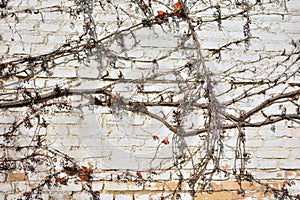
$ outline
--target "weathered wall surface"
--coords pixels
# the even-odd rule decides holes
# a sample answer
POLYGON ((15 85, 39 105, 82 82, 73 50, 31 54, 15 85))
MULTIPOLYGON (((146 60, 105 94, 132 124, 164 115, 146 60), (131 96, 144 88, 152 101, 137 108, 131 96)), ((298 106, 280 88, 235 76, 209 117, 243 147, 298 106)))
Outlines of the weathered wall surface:
MULTIPOLYGON (((296 91, 299 87, 299 60, 300 2, 296 0, 257 5, 248 12, 251 22, 247 23, 247 12, 238 15, 245 7, 220 2, 222 16, 233 16, 222 19, 219 28, 214 8, 204 10, 210 6, 209 2, 197 3, 188 0, 187 6, 194 20, 195 32, 202 47, 201 52, 209 73, 200 67, 200 72, 186 65, 199 59, 199 47, 190 35, 188 21, 175 15, 159 24, 142 24, 131 28, 146 18, 136 2, 128 1, 103 2, 103 8, 95 2, 94 8, 73 16, 68 6, 80 8, 80 1, 43 0, 8 1, 7 8, 2 9, 0 28, 0 48, 1 64, 31 56, 45 55, 44 59, 54 61, 48 63, 45 70, 27 66, 28 60, 16 64, 16 71, 25 70, 13 76, 5 76, 10 70, 2 69, 0 78, 1 102, 0 124, 1 148, 0 199, 25 198, 23 194, 40 184, 44 184, 49 171, 53 174, 70 163, 69 156, 79 165, 93 168, 92 180, 86 181, 83 177, 68 178, 68 183, 42 187, 41 194, 42 199, 88 199, 92 197, 90 190, 97 191, 101 199, 127 200, 160 199, 176 190, 182 199, 192 199, 188 183, 184 181, 178 191, 179 176, 177 167, 169 168, 191 152, 196 154, 193 161, 188 161, 181 166, 177 163, 184 178, 188 178, 192 172, 193 165, 203 158, 208 136, 203 132, 178 139, 171 127, 177 127, 173 112, 182 111, 181 128, 187 132, 207 127, 209 113, 200 106, 209 103, 205 95, 209 74, 216 98, 220 103, 217 112, 226 112, 235 116, 241 116, 268 99, 280 94, 296 91), (54 104, 38 111, 38 106, 2 107, 6 102, 30 99, 24 91, 48 93, 54 90, 68 88, 72 94, 55 98, 54 104), (69 46, 79 49, 86 48, 81 44, 91 38, 100 41, 91 51, 88 47, 77 54, 52 56, 51 52, 61 50, 67 47, 58 48, 66 42, 75 41, 69 46), (49 154, 49 161, 42 160, 32 171, 25 167, 31 165, 30 155, 35 153, 49 154), (20 124, 11 140, 7 141, 7 132, 11 131, 13 123, 17 124, 32 113, 39 113, 30 119, 31 129, 24 123, 20 124), (87 22, 94 31, 81 37, 85 32, 87 22), (245 24, 250 25, 250 34, 246 29, 245 24), (111 95, 100 91, 108 89, 111 95), (34 146, 38 142, 43 138, 38 148, 34 146), (191 106, 189 102, 196 103, 198 107, 191 106), (258 95, 250 95, 261 90, 258 95), (251 35, 250 41, 244 39, 251 35), (46 125, 41 126, 43 119, 46 125), (229 102, 235 97, 235 102, 229 102)), ((245 135, 245 151, 250 158, 245 164, 245 169, 258 180, 278 189, 293 181, 289 190, 291 194, 300 193, 300 130, 299 121, 286 118, 275 123, 258 124, 285 112, 297 118, 296 103, 279 101, 252 115, 244 124, 233 128, 216 127, 222 134, 222 152, 220 156, 220 168, 231 172, 227 174, 222 171, 213 175, 211 187, 214 193, 201 192, 201 186, 196 186, 196 199, 273 199, 274 195, 262 184, 255 182, 241 182, 246 196, 238 194, 239 186, 232 174, 232 169, 243 168, 244 163, 235 162, 238 135, 242 128, 245 135)), ((167 1, 160 3, 155 1, 152 6, 155 16, 160 9, 172 12, 174 2, 167 1)), ((217 118, 224 125, 232 123, 233 118, 217 118)), ((215 163, 209 162, 206 169, 214 169, 215 163)), ((41 61, 32 61, 33 65, 41 61)))

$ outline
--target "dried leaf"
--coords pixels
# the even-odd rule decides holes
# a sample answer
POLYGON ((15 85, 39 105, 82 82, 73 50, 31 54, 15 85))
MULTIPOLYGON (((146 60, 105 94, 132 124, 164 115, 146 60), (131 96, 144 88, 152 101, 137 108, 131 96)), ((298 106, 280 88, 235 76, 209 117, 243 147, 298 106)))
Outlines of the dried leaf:
POLYGON ((175 11, 181 10, 182 8, 182 6, 180 2, 176 2, 178 3, 175 3, 173 7, 174 7, 175 11))
POLYGON ((151 137, 154 139, 152 140, 158 140, 159 138, 159 137, 155 135, 151 137))
POLYGON ((142 175, 140 171, 137 171, 136 174, 138 178, 142 178, 142 175))
POLYGON ((68 180, 64 177, 61 178, 57 177, 56 176, 56 181, 61 184, 66 185, 67 181, 68 180))
POLYGON ((82 174, 78 176, 80 177, 79 178, 83 181, 88 181, 89 180, 88 176, 82 174))
POLYGON ((166 145, 169 144, 169 140, 166 138, 161 142, 166 145))
POLYGON ((156 12, 158 13, 155 17, 155 18, 162 19, 166 16, 166 13, 163 11, 160 10, 156 12))

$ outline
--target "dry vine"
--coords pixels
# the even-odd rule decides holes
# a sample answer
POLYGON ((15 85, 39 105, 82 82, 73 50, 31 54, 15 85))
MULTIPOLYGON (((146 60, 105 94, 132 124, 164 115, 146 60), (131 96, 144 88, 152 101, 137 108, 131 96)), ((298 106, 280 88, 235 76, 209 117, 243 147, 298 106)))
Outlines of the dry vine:
POLYGON ((39 173, 40 167, 47 170, 47 176, 21 195, 19 199, 42 199, 43 190, 69 184, 73 182, 83 182, 83 190, 88 191, 93 199, 100 199, 102 193, 92 188, 94 166, 90 164, 86 166, 80 165, 67 153, 49 146, 45 132, 49 124, 46 117, 52 113, 77 113, 83 106, 108 107, 111 115, 119 119, 130 113, 134 113, 156 120, 168 129, 172 137, 161 138, 159 134, 151 133, 152 140, 158 141, 157 153, 161 146, 172 144, 173 154, 173 164, 169 166, 157 166, 147 170, 134 172, 129 170, 118 174, 118 181, 136 181, 138 185, 151 181, 151 175, 166 170, 176 169, 178 173, 178 187, 170 194, 161 199, 179 199, 182 182, 187 182, 192 197, 199 192, 215 192, 211 184, 214 175, 222 173, 226 176, 234 177, 239 186, 239 193, 244 196, 243 181, 260 184, 265 187, 267 193, 272 192, 277 199, 299 199, 299 195, 290 194, 287 188, 294 182, 287 182, 283 188, 273 188, 268 184, 254 177, 247 168, 251 155, 246 146, 247 128, 270 126, 275 132, 277 122, 286 121, 296 124, 300 124, 299 83, 292 82, 293 78, 299 76, 299 57, 300 53, 299 42, 292 41, 291 49, 285 49, 279 53, 266 55, 262 54, 252 62, 236 61, 234 66, 226 66, 220 71, 213 72, 207 64, 211 60, 222 64, 223 57, 237 46, 245 50, 251 49, 251 44, 258 41, 259 36, 253 36, 251 32, 251 18, 258 14, 265 14, 262 8, 268 3, 247 1, 223 2, 215 3, 203 1, 147 1, 139 0, 128 2, 128 8, 112 1, 90 1, 73 0, 71 5, 58 5, 47 7, 26 8, 12 11, 9 6, 10 1, 0 2, 1 14, 1 21, 6 22, 16 35, 21 35, 11 24, 12 19, 17 25, 22 14, 33 15, 40 15, 42 20, 45 13, 60 13, 70 17, 70 21, 82 19, 82 33, 73 40, 69 40, 51 52, 34 55, 4 55, 0 65, 0 81, 1 86, 0 103, 1 112, 12 112, 21 108, 25 109, 24 115, 4 129, 0 135, 2 139, 1 146, 3 150, 0 166, 2 173, 17 170, 22 170, 27 174, 39 173), (84 66, 89 64, 90 60, 96 60, 101 73, 96 82, 105 86, 88 89, 78 87, 82 80, 62 81, 53 86, 43 88, 25 86, 34 84, 37 79, 43 76, 52 77, 54 69, 69 62, 76 61, 84 66), (139 46, 141 42, 135 32, 152 29, 159 26, 164 34, 185 26, 184 32, 177 31, 179 42, 169 50, 154 57, 149 56, 145 59, 127 56, 127 52, 139 46), (217 48, 203 48, 201 39, 198 34, 204 26, 214 24, 221 32, 225 21, 238 18, 244 22, 241 32, 244 36, 224 43, 217 48), (237 130, 233 167, 229 169, 224 168, 222 164, 226 143, 227 131, 237 130), (97 23, 95 19, 95 12, 114 13, 115 20, 111 30, 103 30, 104 34, 97 32, 97 23), (123 62, 137 63, 150 66, 140 78, 127 78, 126 69, 119 65, 123 62), (184 63, 169 70, 162 70, 159 64, 178 52, 185 52, 186 56, 181 55, 184 63), (21 130, 23 126, 32 132, 30 144, 22 146, 19 142, 26 133, 21 130), (130 96, 115 91, 119 84, 133 85, 130 96), (171 85, 158 91, 151 91, 146 88, 155 83, 165 83, 171 85), (243 103, 253 101, 262 98, 259 104, 243 110, 243 103), (76 105, 70 97, 80 95, 86 99, 80 105, 76 105), (198 146, 189 146, 188 137, 198 136, 198 146), (153 112, 151 108, 166 107, 170 112, 153 112), (131 38, 133 44, 126 46, 125 38, 131 38), (265 65, 265 61, 272 62, 272 67, 258 67, 265 65), (188 176, 182 171, 192 165, 188 176), (223 14, 226 8, 231 8, 231 13, 223 14), (200 120, 189 120, 196 115, 200 120), (223 91, 216 91, 221 84, 223 91), (12 81, 16 87, 8 87, 12 81), (269 76, 258 76, 267 72, 269 76), (148 173, 147 178, 141 173, 148 173), (269 113, 268 109, 276 110, 269 113))

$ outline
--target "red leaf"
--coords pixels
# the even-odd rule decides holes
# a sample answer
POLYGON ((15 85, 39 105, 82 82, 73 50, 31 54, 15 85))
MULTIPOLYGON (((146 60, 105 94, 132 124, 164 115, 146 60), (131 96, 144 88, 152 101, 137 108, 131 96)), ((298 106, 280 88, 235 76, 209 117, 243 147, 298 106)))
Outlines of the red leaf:
POLYGON ((183 9, 182 8, 182 6, 180 2, 178 2, 173 5, 175 6, 173 6, 176 11, 183 9))
POLYGON ((142 175, 140 171, 137 171, 136 174, 138 178, 142 178, 142 175))
POLYGON ((170 143, 169 142, 167 138, 166 138, 161 142, 166 145, 170 143))
POLYGON ((153 140, 158 140, 159 139, 158 136, 154 135, 153 137, 152 135, 153 140))
POLYGON ((89 180, 88 176, 87 176, 83 174, 82 174, 78 176, 80 177, 79 178, 83 181, 89 181, 89 180))
POLYGON ((56 177, 56 181, 61 184, 66 184, 67 183, 67 179, 63 177, 63 178, 56 177))
POLYGON ((156 12, 159 13, 154 17, 156 18, 163 19, 165 17, 166 13, 163 11, 160 10, 156 12))
POLYGON ((178 3, 175 3, 173 7, 174 7, 174 15, 178 17, 179 17, 179 18, 184 16, 183 8, 180 2, 176 2, 178 3))

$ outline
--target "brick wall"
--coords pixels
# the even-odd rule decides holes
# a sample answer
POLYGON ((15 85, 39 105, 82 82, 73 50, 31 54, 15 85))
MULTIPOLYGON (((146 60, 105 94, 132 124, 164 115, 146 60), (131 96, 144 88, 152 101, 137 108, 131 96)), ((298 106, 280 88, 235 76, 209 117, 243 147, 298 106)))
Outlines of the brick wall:
MULTIPOLYGON (((94 2, 93 9, 81 11, 74 15, 69 10, 82 8, 82 1, 46 0, 12 0, 1 10, 0 37, 0 51, 1 63, 12 63, 20 73, 9 75, 3 70, 0 77, 0 114, 1 152, 0 199, 25 199, 25 193, 34 190, 32 199, 85 199, 95 198, 119 200, 172 199, 175 193, 184 200, 193 199, 188 181, 180 182, 179 171, 187 181, 193 172, 193 163, 202 159, 207 135, 201 133, 179 139, 161 119, 173 127, 177 126, 172 113, 181 108, 187 111, 182 119, 182 129, 187 132, 206 127, 207 111, 199 106, 195 108, 187 104, 195 99, 198 106, 209 102, 204 97, 206 84, 194 84, 196 71, 188 71, 187 63, 196 62, 199 48, 189 33, 188 21, 182 16, 165 17, 160 24, 144 24, 131 28, 146 19, 138 3, 129 0, 98 3, 94 2), (54 104, 38 111, 38 106, 45 102, 34 102, 34 106, 5 106, 7 102, 24 101, 24 87, 32 94, 36 91, 44 94, 53 92, 58 86, 62 92, 67 87, 72 94, 53 98, 46 101, 54 104), (43 55, 53 61, 48 63, 46 70, 29 66, 41 61, 17 62, 29 56, 33 57, 43 55), (94 98, 103 99, 108 97, 98 89, 109 89, 117 105, 97 105, 94 98), (60 51, 63 44, 71 41, 70 46, 80 51, 49 58, 51 53, 60 51), (172 168, 178 155, 188 155, 195 151, 194 160, 172 168), (121 109, 122 105, 131 102, 143 102, 138 107, 145 106, 147 113, 132 111, 134 106, 121 109), (100 42, 92 49, 80 50, 91 38, 100 42), (38 161, 31 160, 30 156, 38 153, 49 156, 38 161), (68 164, 76 163, 74 175, 63 167, 68 164), (81 37, 85 32, 87 21, 95 32, 81 37), (17 128, 9 142, 7 133, 17 124, 17 128), (32 128, 26 127, 24 120, 29 114, 32 128), (93 177, 87 181, 88 173, 93 177), (66 182, 60 178, 68 177, 66 182), (43 119, 47 125, 41 125, 43 119), (41 191, 32 189, 41 187, 41 191), (123 101, 118 102, 118 95, 123 101), (158 118, 146 113, 155 114, 158 118)), ((201 52, 212 81, 213 91, 221 105, 220 110, 235 116, 240 116, 266 100, 282 93, 292 92, 296 94, 290 102, 277 102, 248 118, 252 124, 267 121, 265 115, 279 117, 283 111, 296 117, 293 121, 288 117, 275 123, 242 128, 246 139, 245 151, 250 154, 244 169, 255 177, 255 181, 242 180, 241 185, 245 191, 244 195, 238 193, 241 189, 232 170, 244 167, 235 158, 239 128, 219 128, 223 133, 223 152, 220 156, 221 171, 212 175, 210 187, 202 191, 201 184, 195 186, 194 199, 275 199, 273 189, 287 188, 291 195, 299 194, 300 176, 300 136, 299 115, 295 110, 299 105, 299 62, 299 0, 263 2, 249 10, 251 40, 245 40, 246 13, 236 14, 246 9, 246 5, 231 4, 219 1, 222 16, 233 16, 223 19, 218 27, 217 7, 211 7, 209 2, 186 1, 195 31, 202 47, 201 52), (236 103, 229 103, 232 98, 237 98, 236 103), (263 91, 255 95, 249 95, 258 91, 263 91)), ((172 13, 173 1, 155 2, 151 3, 154 16, 160 9, 172 13)), ((201 78, 205 83, 208 76, 201 67, 201 78)), ((232 121, 224 117, 220 119, 224 126, 232 121)), ((205 170, 214 169, 214 163, 209 162, 205 170)))

